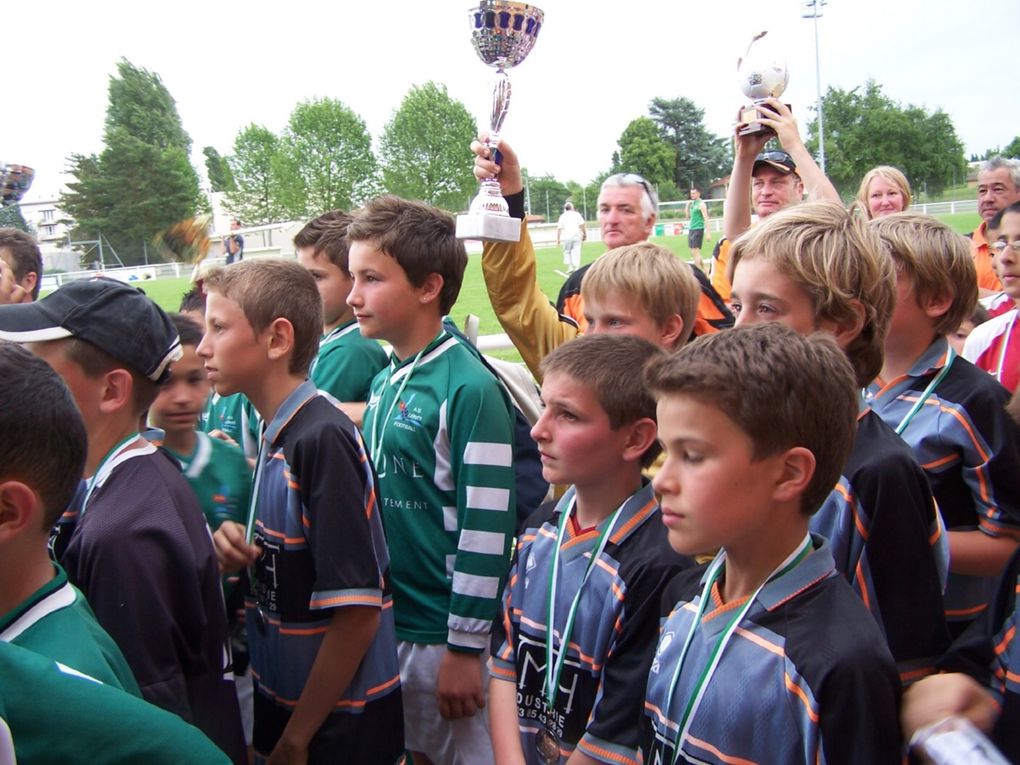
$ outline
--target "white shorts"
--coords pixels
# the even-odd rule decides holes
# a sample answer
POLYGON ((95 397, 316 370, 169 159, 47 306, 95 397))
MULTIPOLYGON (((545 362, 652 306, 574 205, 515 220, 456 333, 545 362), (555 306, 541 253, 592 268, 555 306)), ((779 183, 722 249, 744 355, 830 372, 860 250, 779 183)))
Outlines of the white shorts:
MULTIPOLYGON (((397 645, 404 713, 405 746, 408 751, 424 753, 435 765, 486 765, 494 760, 489 732, 487 709, 479 710, 474 716, 457 720, 445 720, 440 716, 437 695, 437 680, 440 664, 447 649, 445 644, 431 645, 399 641, 397 645)), ((482 669, 482 685, 487 695, 488 679, 488 650, 479 656, 482 669)))

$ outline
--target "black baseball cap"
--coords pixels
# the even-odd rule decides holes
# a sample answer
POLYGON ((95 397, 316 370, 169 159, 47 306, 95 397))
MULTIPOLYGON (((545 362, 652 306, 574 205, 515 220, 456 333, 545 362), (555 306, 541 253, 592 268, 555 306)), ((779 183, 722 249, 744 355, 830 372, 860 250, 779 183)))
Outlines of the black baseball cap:
POLYGON ((0 339, 21 343, 46 341, 74 337, 89 343, 156 383, 163 383, 168 376, 170 363, 181 358, 182 351, 177 330, 165 312, 140 290, 117 280, 102 277, 90 280, 78 280, 67 283, 38 302, 0 306, 0 339))
POLYGON ((752 176, 759 166, 764 165, 770 166, 783 174, 796 173, 797 169, 795 162, 789 154, 784 151, 767 151, 759 154, 755 159, 752 170, 752 176))

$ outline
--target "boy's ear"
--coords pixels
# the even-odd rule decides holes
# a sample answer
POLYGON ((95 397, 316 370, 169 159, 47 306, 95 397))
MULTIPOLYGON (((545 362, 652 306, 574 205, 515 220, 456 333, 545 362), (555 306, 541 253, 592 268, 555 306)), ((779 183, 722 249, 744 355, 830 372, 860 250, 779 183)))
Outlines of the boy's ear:
POLYGON ((660 328, 660 338, 662 347, 669 349, 674 348, 678 337, 682 334, 684 327, 683 318, 678 314, 674 314, 669 316, 660 328))
POLYGON ((441 274, 433 272, 427 275, 421 285, 417 289, 420 299, 423 304, 430 303, 438 298, 444 285, 444 280, 441 274))
POLYGON ((837 323, 833 323, 832 330, 837 343, 840 348, 846 348, 863 330, 866 312, 863 304, 858 298, 850 299, 850 306, 852 310, 852 317, 837 323))
POLYGON ((129 371, 119 367, 106 373, 101 378, 103 389, 99 404, 101 414, 113 414, 122 410, 126 407, 131 408, 133 404, 133 390, 134 382, 129 371))
POLYGON ((923 301, 919 301, 920 306, 928 317, 932 319, 936 319, 942 316, 949 311, 952 306, 954 299, 954 295, 950 293, 945 293, 930 297, 923 301))
POLYGON ((0 481, 0 546, 28 530, 42 532, 42 524, 39 520, 40 501, 34 491, 24 483, 14 480, 0 481))
POLYGON ((773 493, 774 499, 781 501, 788 501, 796 499, 802 495, 807 488, 814 475, 816 464, 815 456, 810 450, 804 447, 793 447, 782 454, 780 471, 773 493))
POLYGON ((291 352, 294 346, 294 329, 292 323, 284 317, 276 317, 263 333, 267 355, 270 360, 276 360, 282 358, 291 352))
POLYGON ((623 459, 627 461, 640 461, 647 450, 657 440, 657 425, 654 419, 645 417, 624 426, 627 430, 627 437, 624 444, 623 459))

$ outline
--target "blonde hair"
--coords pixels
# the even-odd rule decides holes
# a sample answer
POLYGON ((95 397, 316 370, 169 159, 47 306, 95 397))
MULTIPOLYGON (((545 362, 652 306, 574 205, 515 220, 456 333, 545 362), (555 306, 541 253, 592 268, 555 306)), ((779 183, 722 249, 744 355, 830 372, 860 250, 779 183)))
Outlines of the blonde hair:
POLYGON ((896 279, 892 262, 883 251, 882 242, 864 220, 832 202, 806 202, 779 211, 760 222, 734 242, 728 272, 731 282, 737 265, 742 260, 765 260, 775 267, 779 273, 805 292, 812 301, 815 321, 824 320, 841 324, 855 322, 863 309, 863 322, 859 334, 849 342, 845 351, 856 373, 858 385, 866 386, 880 373, 883 362, 885 339, 895 305, 896 279))
POLYGON ((896 186, 899 190, 903 199, 903 211, 907 211, 912 199, 912 195, 908 179, 897 167, 882 165, 874 168, 866 173, 862 180, 856 199, 868 218, 872 218, 868 201, 870 182, 877 177, 881 177, 896 186))
POLYGON ((898 213, 873 220, 870 225, 880 238, 900 275, 910 280, 914 299, 921 305, 928 300, 949 295, 953 300, 948 310, 934 322, 933 330, 939 335, 945 335, 955 330, 973 311, 978 298, 978 289, 976 271, 967 239, 944 224, 929 216, 909 213, 898 213))
POLYGON ((679 348, 687 341, 693 330, 697 306, 700 296, 700 285, 689 267, 668 249, 647 242, 612 249, 599 257, 584 275, 581 287, 582 300, 587 300, 587 295, 596 300, 611 293, 620 294, 636 307, 641 307, 661 327, 673 316, 678 314, 684 323, 681 332, 674 343, 674 348, 679 348))

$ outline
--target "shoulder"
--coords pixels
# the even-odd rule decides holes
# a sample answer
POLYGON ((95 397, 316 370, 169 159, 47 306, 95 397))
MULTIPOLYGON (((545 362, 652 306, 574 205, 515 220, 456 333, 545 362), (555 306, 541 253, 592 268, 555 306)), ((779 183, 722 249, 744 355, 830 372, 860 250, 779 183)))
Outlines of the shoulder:
POLYGON ((997 418, 1001 416, 1001 410, 1008 400, 1010 394, 996 379, 963 357, 956 357, 948 374, 939 387, 937 392, 938 396, 962 407, 968 414, 982 418, 997 418))
POLYGON ((690 602, 701 592, 702 580, 708 564, 702 564, 681 570, 668 581, 662 592, 660 614, 667 616, 684 604, 690 602))
POLYGON ((1012 324, 1017 320, 1018 308, 998 315, 976 327, 967 338, 964 346, 963 357, 972 362, 976 361, 989 347, 996 339, 1007 332, 1012 324))
POLYGON ((849 478, 853 473, 865 471, 887 474, 901 472, 908 474, 917 474, 920 469, 913 452, 909 445, 873 410, 869 410, 859 421, 857 435, 846 470, 849 478))

